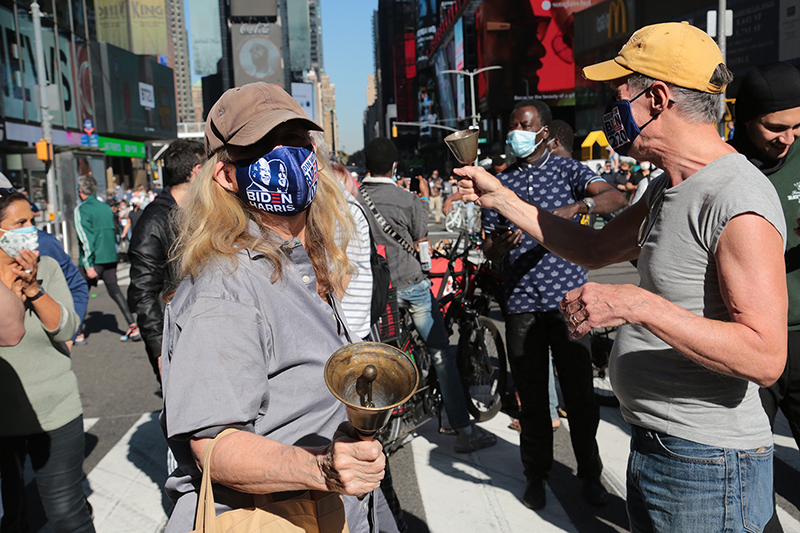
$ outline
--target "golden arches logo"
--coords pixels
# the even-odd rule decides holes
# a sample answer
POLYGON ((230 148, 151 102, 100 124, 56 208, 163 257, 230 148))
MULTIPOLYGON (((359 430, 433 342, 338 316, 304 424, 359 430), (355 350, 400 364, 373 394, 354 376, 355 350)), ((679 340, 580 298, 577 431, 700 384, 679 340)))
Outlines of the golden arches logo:
POLYGON ((624 0, 612 0, 609 5, 608 36, 610 38, 617 34, 627 32, 627 22, 626 9, 624 0))

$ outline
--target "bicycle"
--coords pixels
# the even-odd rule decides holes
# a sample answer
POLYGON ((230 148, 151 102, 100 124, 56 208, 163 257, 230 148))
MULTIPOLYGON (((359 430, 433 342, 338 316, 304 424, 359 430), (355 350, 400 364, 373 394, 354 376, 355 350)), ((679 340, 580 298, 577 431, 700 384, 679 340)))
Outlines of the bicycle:
MULTIPOLYGON (((454 244, 440 243, 433 247, 433 256, 447 258, 447 267, 444 272, 429 274, 433 278, 442 278, 437 297, 444 316, 445 327, 450 337, 457 329, 459 337, 456 349, 457 364, 468 410, 477 421, 488 421, 501 410, 507 377, 507 364, 504 342, 498 329, 487 315, 496 286, 492 283, 497 279, 484 262, 477 266, 468 259, 480 246, 480 238, 462 231, 454 244)), ((413 431, 436 416, 439 422, 439 432, 454 435, 454 431, 442 426, 442 411, 443 403, 435 370, 423 340, 415 327, 407 308, 399 306, 399 336, 390 342, 414 359, 421 374, 420 385, 410 400, 394 410, 389 422, 377 435, 389 456, 413 438, 413 431)))
MULTIPOLYGON (((480 228, 477 214, 473 215, 472 227, 469 227, 470 220, 467 215, 467 204, 464 202, 459 200, 452 203, 452 208, 445 218, 445 229, 449 232, 471 232, 475 227, 480 228)), ((473 209, 479 211, 479 207, 473 207, 473 209)))

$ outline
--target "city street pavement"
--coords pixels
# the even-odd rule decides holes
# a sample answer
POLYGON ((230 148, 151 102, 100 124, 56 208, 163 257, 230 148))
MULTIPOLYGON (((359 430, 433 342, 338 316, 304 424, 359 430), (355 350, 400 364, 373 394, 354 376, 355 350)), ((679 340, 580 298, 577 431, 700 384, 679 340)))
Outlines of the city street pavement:
MULTIPOLYGON (((611 532, 628 530, 624 505, 626 464, 629 442, 628 428, 617 408, 602 407, 598 441, 605 468, 603 480, 612 495, 610 504, 601 508, 590 507, 582 498, 569 439, 569 421, 562 418, 562 427, 555 432, 555 462, 547 487, 548 506, 537 513, 526 509, 520 499, 525 486, 518 450, 518 434, 507 427, 511 419, 504 413, 481 425, 498 435, 499 441, 495 447, 471 454, 454 454, 454 437, 438 434, 435 420, 421 427, 415 439, 390 458, 395 487, 406 514, 409 531, 441 533, 466 531, 489 532, 611 532)), ((83 399, 86 434, 85 488, 94 511, 96 529, 100 533, 161 533, 172 505, 162 492, 166 474, 166 447, 157 419, 161 404, 159 387, 151 371, 142 343, 119 342, 125 326, 121 314, 102 286, 92 290, 87 321, 88 345, 74 347, 72 359, 83 399)), ((785 532, 800 532, 800 455, 785 420, 781 418, 776 429, 776 483, 780 516, 785 532)), ((604 283, 638 283, 636 271, 628 264, 609 267, 590 274, 592 280, 604 283)), ((32 531, 48 532, 39 504, 32 505, 29 514, 32 531)), ((120 264, 118 272, 123 290, 127 288, 127 264, 120 264)), ((443 237, 440 226, 431 225, 431 240, 443 237)), ((27 485, 27 495, 36 500, 35 482, 27 485)))

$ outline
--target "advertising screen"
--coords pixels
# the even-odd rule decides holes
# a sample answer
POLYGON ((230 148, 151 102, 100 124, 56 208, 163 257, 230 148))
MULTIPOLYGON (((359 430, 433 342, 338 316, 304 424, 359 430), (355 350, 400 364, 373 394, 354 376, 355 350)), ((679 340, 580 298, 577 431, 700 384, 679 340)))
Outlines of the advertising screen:
POLYGON ((278 14, 278 4, 277 0, 230 0, 231 17, 276 17, 278 14))
POLYGON ((284 81, 283 70, 283 61, 280 50, 281 30, 279 24, 255 23, 253 24, 232 24, 231 29, 231 37, 234 72, 234 84, 239 86, 254 82, 261 81, 277 84, 282 86, 284 81))
POLYGON ((575 67, 573 54, 574 42, 573 14, 601 2, 603 0, 570 0, 556 1, 518 0, 496 0, 491 2, 483 2, 476 12, 476 25, 478 32, 478 58, 479 68, 496 65, 504 68, 479 75, 477 90, 479 99, 487 99, 491 109, 508 108, 516 101, 532 98, 543 99, 551 106, 574 105, 575 67))
POLYGON ((166 13, 164 0, 128 0, 131 43, 131 51, 140 55, 153 55, 164 54, 168 53, 166 13))
POLYGON ((222 49, 220 23, 219 4, 217 0, 187 0, 189 8, 189 16, 190 36, 192 52, 192 67, 194 75, 210 75, 217 73, 217 62, 222 58, 222 49))

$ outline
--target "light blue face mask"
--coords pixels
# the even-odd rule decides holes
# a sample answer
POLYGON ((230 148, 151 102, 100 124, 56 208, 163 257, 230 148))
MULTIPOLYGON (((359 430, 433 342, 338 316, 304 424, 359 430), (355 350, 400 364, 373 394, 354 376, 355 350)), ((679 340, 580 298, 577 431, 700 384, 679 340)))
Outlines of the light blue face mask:
POLYGON ((4 232, 0 238, 0 248, 12 258, 17 257, 21 251, 27 249, 31 251, 38 251, 38 236, 36 227, 32 225, 8 230, 0 230, 4 232))
POLYGON ((511 148, 514 155, 519 158, 525 158, 534 152, 543 141, 536 142, 537 135, 543 131, 544 127, 542 127, 539 131, 534 132, 523 130, 514 130, 508 133, 506 142, 511 148))

